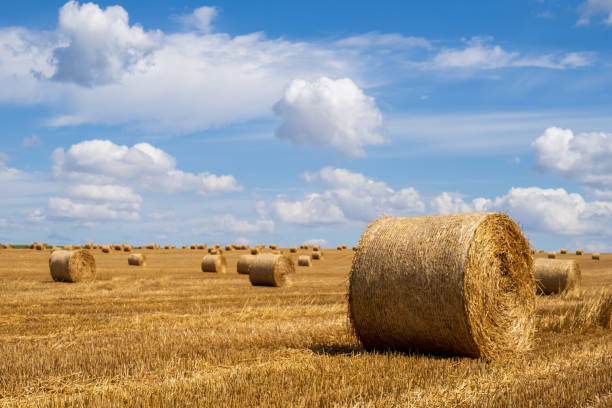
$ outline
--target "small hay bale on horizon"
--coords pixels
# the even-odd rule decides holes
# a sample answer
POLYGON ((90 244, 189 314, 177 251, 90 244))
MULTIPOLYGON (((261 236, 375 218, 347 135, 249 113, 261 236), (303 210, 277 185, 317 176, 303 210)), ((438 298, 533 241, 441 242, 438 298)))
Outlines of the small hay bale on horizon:
POLYGON ((94 244, 90 242, 88 242, 84 245, 84 249, 86 249, 90 250, 94 249, 94 244))
POLYGON ((281 287, 289 285, 291 283, 290 279, 291 275, 295 273, 295 267, 290 258, 284 255, 266 254, 256 256, 250 267, 249 277, 250 281, 253 286, 264 286, 281 287))
POLYGON ((554 252, 550 252, 547 254, 547 258, 550 259, 555 259, 556 257, 556 253, 554 252))
POLYGON ((58 250, 51 253, 49 260, 49 266, 51 275, 54 281, 63 282, 74 282, 91 281, 95 280, 96 274, 96 264, 93 255, 87 250, 75 250, 71 251, 63 250, 58 250))
POLYGON ((110 253, 110 246, 106 245, 102 245, 101 247, 101 251, 104 253, 110 253))
POLYGON ((539 258, 534 261, 534 265, 537 293, 547 295, 565 292, 580 288, 581 278, 581 270, 575 260, 563 260, 539 258))
POLYGON ((269 249, 273 250, 277 250, 278 248, 279 247, 275 244, 270 244, 269 247, 269 249))
POLYGON ((202 260, 201 265, 202 272, 226 273, 227 269, 227 263, 226 258, 222 255, 218 255, 210 254, 204 256, 202 260))
POLYGON ((140 253, 133 253, 128 256, 128 265, 133 266, 146 266, 146 256, 140 253))
POLYGON ((338 245, 337 248, 338 251, 342 251, 343 249, 344 248, 340 245, 338 245))
POLYGON ((297 253, 297 247, 293 246, 289 248, 290 253, 297 253))
POLYGON ((314 251, 312 252, 317 252, 321 250, 319 245, 314 245, 312 249, 314 251))
POLYGON ((581 256, 585 253, 584 252, 582 249, 577 249, 575 253, 576 255, 581 256))
POLYGON ((321 260, 323 256, 323 253, 321 252, 313 252, 312 255, 312 260, 321 260))
POLYGON ((439 354, 465 356, 490 360, 524 352, 529 350, 535 326, 536 292, 532 258, 529 251, 529 245, 518 225, 503 213, 466 213, 409 218, 385 217, 370 224, 363 234, 353 260, 349 281, 349 316, 356 335, 366 349, 417 350, 439 354))
POLYGON ((298 266, 306 267, 310 267, 312 263, 311 264, 311 259, 310 255, 300 255, 298 258, 298 266))
POLYGON ((567 254, 567 249, 565 248, 561 248, 559 252, 561 254, 567 254))
POLYGON ((600 253, 596 252, 592 253, 592 260, 600 260, 600 253))
POLYGON ((133 250, 133 246, 132 245, 124 244, 123 247, 123 251, 126 252, 131 252, 133 250))
POLYGON ((259 255, 261 252, 259 248, 255 247, 250 249, 250 254, 253 255, 259 255))

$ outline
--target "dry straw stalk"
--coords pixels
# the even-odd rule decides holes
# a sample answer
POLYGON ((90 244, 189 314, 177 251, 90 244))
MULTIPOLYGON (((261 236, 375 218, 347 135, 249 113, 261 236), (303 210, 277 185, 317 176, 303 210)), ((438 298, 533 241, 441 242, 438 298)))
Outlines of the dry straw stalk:
POLYGON ((258 255, 251 265, 249 276, 252 285, 257 286, 268 286, 281 287, 290 284, 290 277, 295 271, 294 263, 292 262, 290 258, 284 255, 266 254, 258 255))
POLYGON ((146 256, 142 254, 138 253, 134 253, 129 255, 128 260, 128 265, 137 266, 146 266, 146 256))
POLYGON ((385 217, 372 223, 362 235, 352 266, 349 291, 349 315, 357 335, 366 348, 392 348, 402 350, 418 349, 435 353, 479 357, 489 360, 515 352, 522 352, 529 349, 534 328, 535 290, 533 263, 528 244, 519 227, 504 213, 468 213, 463 214, 408 218, 385 217))
POLYGON ((222 255, 212 255, 210 254, 203 257, 201 265, 202 272, 207 272, 226 273, 227 267, 227 263, 226 258, 222 255))
POLYGON ((63 250, 59 250, 51 253, 49 260, 49 266, 52 277, 54 281, 68 282, 95 281, 96 271, 96 264, 93 256, 88 250, 77 250, 71 251, 63 250))
POLYGON ((298 258, 298 266, 309 267, 311 266, 311 259, 310 255, 300 255, 298 258))
POLYGON ((547 259, 539 258, 534 261, 535 277, 537 286, 537 290, 539 294, 547 295, 564 292, 580 288, 581 278, 581 271, 575 260, 565 260, 547 259))

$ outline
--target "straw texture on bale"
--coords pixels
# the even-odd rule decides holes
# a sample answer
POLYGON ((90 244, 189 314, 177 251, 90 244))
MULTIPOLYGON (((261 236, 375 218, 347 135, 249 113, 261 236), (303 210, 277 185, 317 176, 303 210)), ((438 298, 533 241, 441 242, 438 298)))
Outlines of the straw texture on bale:
POLYGON ((203 257, 201 265, 202 272, 207 272, 226 273, 227 265, 226 258, 222 255, 212 255, 210 254, 203 257))
POLYGON ((314 260, 318 260, 322 259, 322 254, 323 256, 322 252, 313 252, 312 255, 312 259, 314 260))
POLYGON ((296 253, 297 251, 297 247, 293 246, 294 247, 290 247, 289 249, 291 253, 296 253))
POLYGON ((575 254, 579 256, 582 256, 584 252, 582 249, 577 249, 575 254))
POLYGON ((261 253, 260 252, 259 248, 251 248, 250 252, 252 256, 253 255, 257 255, 261 253))
POLYGON ((551 259, 555 259, 556 257, 556 253, 554 252, 550 252, 547 254, 547 258, 551 259))
POLYGON ((290 284, 290 277, 295 271, 294 263, 292 262, 290 258, 284 255, 267 254, 263 254, 255 257, 251 265, 249 275, 250 281, 253 286, 266 286, 281 287, 290 284))
POLYGON ((308 267, 311 266, 311 257, 308 255, 300 255, 298 258, 298 266, 308 267))
POLYGON ((503 213, 467 213, 411 218, 386 217, 373 222, 363 234, 353 260, 349 282, 349 315, 356 334, 366 348, 417 350, 449 355, 460 355, 491 360, 516 352, 522 352, 529 349, 534 328, 535 296, 536 291, 532 258, 529 252, 529 245, 516 223, 503 213))
POLYGON ((592 259, 595 260, 600 260, 600 253, 592 253, 592 259))
POLYGON ((575 260, 567 260, 547 259, 539 258, 534 261, 535 276, 538 294, 550 295, 550 294, 566 292, 580 287, 581 279, 581 271, 575 260))
POLYGON ((75 250, 73 251, 59 250, 51 253, 49 260, 49 266, 52 277, 54 281, 68 282, 95 281, 96 271, 96 264, 93 256, 88 250, 75 250))
POLYGON ((243 255, 238 258, 237 265, 237 273, 240 274, 249 274, 251 265, 257 256, 253 255, 243 255))
POLYGON ((560 250, 560 254, 567 254, 567 249, 565 248, 561 248, 560 250))
POLYGON ((133 253, 129 255, 128 260, 128 265, 135 266, 146 266, 146 256, 142 254, 138 253, 133 253))

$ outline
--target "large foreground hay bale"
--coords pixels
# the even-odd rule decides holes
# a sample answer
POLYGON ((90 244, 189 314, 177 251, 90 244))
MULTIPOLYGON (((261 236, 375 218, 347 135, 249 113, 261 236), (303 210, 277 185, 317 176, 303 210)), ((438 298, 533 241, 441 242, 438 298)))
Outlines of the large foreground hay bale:
POLYGON ((554 252, 550 252, 547 254, 547 258, 550 259, 555 259, 556 257, 556 253, 554 252))
POLYGON ((535 276, 537 288, 537 293, 547 295, 564 292, 579 288, 581 280, 581 271, 575 260, 563 260, 539 258, 534 261, 535 276))
POLYGON ((140 253, 133 253, 129 255, 128 260, 128 265, 135 266, 146 266, 146 256, 140 253))
POLYGON ((253 286, 266 286, 281 287, 290 284, 290 275, 295 272, 294 264, 289 257, 284 255, 268 254, 263 254, 255 257, 251 265, 249 275, 250 281, 253 286))
POLYGON ((480 357, 488 360, 514 352, 522 352, 529 348, 531 335, 534 329, 535 287, 532 258, 529 251, 529 245, 518 226, 503 213, 467 213, 461 214, 408 218, 385 217, 372 223, 362 235, 351 269, 349 293, 349 315, 356 333, 366 348, 391 348, 401 350, 417 349, 434 353, 480 357))
POLYGON ((255 255, 244 255, 240 256, 237 262, 237 273, 240 274, 249 274, 251 265, 252 264, 256 257, 255 255))
POLYGON ((592 253, 592 259, 595 260, 600 260, 600 253, 596 252, 594 253, 592 253))
POLYGON ((298 266, 309 267, 311 266, 311 257, 308 255, 300 255, 298 258, 298 266))
POLYGON ((96 264, 93 256, 88 250, 75 250, 71 251, 59 250, 51 253, 49 260, 49 267, 53 281, 72 282, 91 281, 95 280, 96 272, 96 264))
POLYGON ((207 272, 226 273, 227 265, 226 258, 222 255, 212 255, 210 254, 203 257, 201 265, 202 272, 207 272))

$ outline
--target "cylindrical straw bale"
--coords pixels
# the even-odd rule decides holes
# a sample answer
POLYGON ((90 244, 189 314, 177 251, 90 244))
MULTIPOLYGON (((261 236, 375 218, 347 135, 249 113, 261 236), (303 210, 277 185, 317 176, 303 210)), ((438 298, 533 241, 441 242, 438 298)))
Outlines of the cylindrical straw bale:
POLYGON ((226 245, 225 246, 225 250, 228 251, 232 251, 233 249, 232 245, 228 245, 230 244, 226 245))
POLYGON ((312 259, 315 260, 321 260, 323 255, 323 253, 321 252, 313 252, 312 255, 312 259))
POLYGON ((154 244, 150 244, 146 246, 146 249, 150 250, 154 250, 156 249, 156 245, 154 244))
POLYGON ((113 247, 114 250, 117 251, 122 251, 123 247, 122 244, 114 244, 113 247))
POLYGON ((270 244, 269 247, 269 249, 273 250, 277 250, 278 248, 279 247, 275 244, 270 244))
POLYGON ((337 248, 338 251, 342 251, 343 249, 341 245, 338 245, 337 248))
POLYGON ((560 250, 560 254, 567 254, 567 249, 565 248, 561 248, 560 250))
POLYGON ((340 245, 342 246, 342 249, 347 249, 347 245, 345 244, 340 245))
POLYGON ((94 247, 93 243, 89 242, 84 245, 84 248, 90 250, 94 249, 94 247))
POLYGON ((42 243, 37 243, 35 247, 35 249, 39 251, 46 250, 46 245, 42 243))
POLYGON ((358 247, 359 246, 353 246, 352 249, 353 251, 357 251, 358 247))
POLYGON ((600 260, 600 253, 594 252, 596 253, 592 253, 592 259, 595 260, 600 260))
POLYGON ((267 254, 263 254, 255 257, 254 261, 252 262, 249 274, 250 281, 253 286, 268 286, 281 287, 290 284, 290 277, 295 271, 294 263, 292 262, 290 258, 284 255, 267 254))
POLYGON ((146 266, 146 256, 142 254, 138 253, 133 253, 129 255, 128 260, 128 265, 137 266, 146 266))
POLYGON ((240 256, 237 262, 237 273, 240 274, 249 274, 251 265, 255 259, 257 257, 254 255, 244 255, 240 256))
POLYGON ((313 252, 317 252, 320 251, 320 246, 316 245, 312 247, 313 251, 313 252))
POLYGON ((352 264, 349 291, 349 314, 356 334, 366 348, 391 348, 401 350, 419 350, 441 354, 479 357, 489 360, 515 352, 522 352, 529 348, 534 327, 535 297, 536 292, 532 258, 529 252, 529 246, 519 227, 503 213, 466 213, 410 218, 385 217, 372 223, 363 234, 352 264))
POLYGON ((579 288, 581 280, 581 271, 575 260, 563 260, 539 258, 534 261, 535 276, 538 294, 548 295, 568 291, 579 288))
POLYGON ((226 273, 227 265, 226 258, 222 255, 210 255, 210 254, 203 257, 201 265, 202 272, 207 272, 226 273))
POLYGON ((170 245, 168 244, 167 243, 164 247, 165 250, 170 250, 170 245))
POLYGON ((197 247, 197 249, 201 250, 205 250, 207 248, 206 244, 198 244, 197 247))
POLYGON ((297 251, 297 247, 293 246, 289 248, 290 253, 296 253, 297 251))
POLYGON ((192 244, 191 246, 190 244, 190 249, 193 250, 194 250, 198 247, 194 244, 192 244))
POLYGON ((576 251, 576 255, 581 256, 583 255, 584 251, 581 249, 577 249, 576 251))
POLYGON ((35 247, 37 244, 37 242, 34 242, 29 245, 29 249, 35 249, 35 247))
POLYGON ((556 253, 554 252, 550 252, 547 254, 547 258, 551 259, 555 259, 556 257, 556 253))
POLYGON ((88 250, 75 250, 73 251, 59 250, 51 253, 49 260, 49 267, 53 281, 72 282, 91 281, 95 280, 96 272, 96 264, 93 256, 88 250))
POLYGON ((131 245, 127 245, 127 244, 123 246, 124 253, 125 252, 131 252, 133 250, 133 246, 131 245))
POLYGON ((309 267, 311 266, 311 259, 310 255, 300 255, 298 258, 298 266, 309 267))
POLYGON ((110 247, 107 245, 103 245, 101 248, 102 252, 105 253, 109 253, 110 251, 110 247))
POLYGON ((250 251, 251 255, 257 255, 261 253, 262 252, 258 249, 260 248, 251 248, 250 251))

